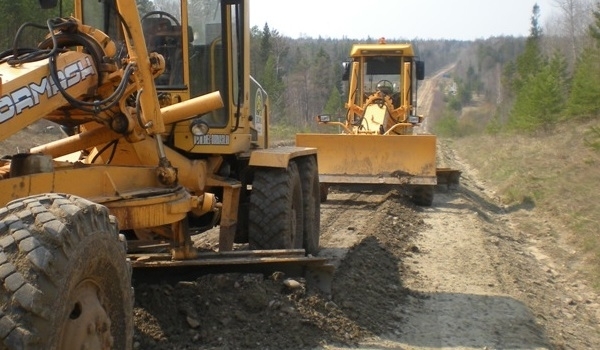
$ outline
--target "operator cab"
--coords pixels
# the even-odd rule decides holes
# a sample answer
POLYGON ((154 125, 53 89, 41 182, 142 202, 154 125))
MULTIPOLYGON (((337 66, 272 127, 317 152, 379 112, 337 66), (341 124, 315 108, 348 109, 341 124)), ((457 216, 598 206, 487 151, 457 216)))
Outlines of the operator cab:
MULTIPOLYGON (((268 143, 265 125, 268 111, 268 97, 265 91, 249 74, 249 62, 248 0, 171 0, 167 2, 150 1, 137 4, 147 50, 161 55, 165 62, 165 70, 154 78, 160 106, 164 107, 218 91, 224 103, 224 107, 169 126, 165 141, 167 145, 189 156, 211 154, 235 154, 245 152, 250 148, 265 148, 268 143)), ((116 15, 114 0, 81 1, 83 23, 100 28, 112 38, 123 40, 121 22, 116 15)))
POLYGON ((392 101, 394 108, 398 108, 401 104, 400 97, 400 93, 401 71, 402 57, 394 57, 374 56, 365 58, 363 73, 365 101, 373 94, 380 93, 384 96, 388 96, 392 101))

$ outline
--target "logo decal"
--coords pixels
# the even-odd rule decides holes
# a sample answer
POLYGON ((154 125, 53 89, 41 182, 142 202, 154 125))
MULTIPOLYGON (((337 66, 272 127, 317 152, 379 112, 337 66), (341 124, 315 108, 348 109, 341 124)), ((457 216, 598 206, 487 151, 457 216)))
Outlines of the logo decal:
MULTIPOLYGON (((40 83, 30 83, 0 97, 0 124, 22 113, 26 109, 30 109, 36 106, 40 103, 40 96, 46 95, 48 99, 58 94, 59 92, 58 88, 51 77, 48 76, 41 79, 40 83)), ((67 89, 76 85, 90 76, 96 75, 94 69, 89 57, 83 59, 66 66, 63 70, 56 72, 62 88, 67 89)))

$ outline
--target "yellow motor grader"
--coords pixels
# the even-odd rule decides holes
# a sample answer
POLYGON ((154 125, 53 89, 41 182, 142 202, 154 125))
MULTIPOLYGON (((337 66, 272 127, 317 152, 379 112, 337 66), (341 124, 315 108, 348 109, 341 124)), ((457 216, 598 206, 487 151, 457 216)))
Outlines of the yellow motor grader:
POLYGON ((315 134, 296 134, 296 146, 315 147, 318 151, 321 201, 326 201, 329 184, 400 184, 410 189, 413 203, 429 207, 433 202, 434 188, 438 183, 457 184, 460 175, 459 171, 447 168, 436 168, 436 135, 415 132, 416 127, 421 125, 424 117, 417 114, 416 100, 417 80, 424 80, 424 62, 417 60, 411 44, 388 44, 383 40, 376 44, 353 44, 343 79, 348 81, 348 94, 345 121, 338 121, 329 115, 316 116, 318 123, 340 129, 342 133, 332 134, 319 133, 315 134))
MULTIPOLYGON (((312 257, 319 247, 319 182, 315 148, 303 147, 268 148, 268 94, 249 76, 249 0, 175 0, 137 4, 132 0, 74 0, 72 16, 49 19, 38 46, 33 49, 15 45, 0 56, 0 142, 42 119, 59 124, 66 137, 0 158, 0 349, 128 349, 132 348, 133 316, 132 267, 189 266, 278 263, 285 264, 322 264, 324 259, 312 257), (198 249, 193 238, 213 228, 219 232, 218 251, 198 249)), ((57 0, 39 0, 42 8, 56 7, 57 0)), ((27 23, 17 33, 29 30, 27 23)))

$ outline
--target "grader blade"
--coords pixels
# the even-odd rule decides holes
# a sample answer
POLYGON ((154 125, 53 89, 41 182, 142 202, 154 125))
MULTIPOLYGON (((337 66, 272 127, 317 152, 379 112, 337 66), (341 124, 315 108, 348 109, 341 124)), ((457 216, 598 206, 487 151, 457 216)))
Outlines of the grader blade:
MULTIPOLYGON (((164 278, 183 279, 187 276, 195 276, 199 274, 239 272, 270 274, 277 272, 282 272, 289 277, 305 277, 308 284, 326 293, 331 293, 331 285, 335 268, 330 262, 328 258, 315 256, 306 256, 305 249, 280 249, 276 250, 249 250, 214 252, 210 251, 198 253, 195 259, 173 260, 170 253, 148 253, 128 254, 134 273, 134 278, 140 281, 147 280, 156 280, 156 274, 165 274, 164 278)), ((161 244, 156 244, 154 248, 160 248, 161 244)), ((143 247, 149 247, 148 243, 143 247)))
POLYGON ((436 137, 432 135, 404 135, 398 136, 351 134, 296 134, 296 146, 317 148, 319 175, 321 183, 346 183, 428 185, 436 185, 436 137))

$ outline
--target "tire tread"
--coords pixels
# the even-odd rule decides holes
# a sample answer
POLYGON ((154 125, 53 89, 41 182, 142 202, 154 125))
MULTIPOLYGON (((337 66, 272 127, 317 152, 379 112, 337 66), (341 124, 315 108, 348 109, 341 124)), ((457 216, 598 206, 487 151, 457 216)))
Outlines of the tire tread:
MULTIPOLYGON (((118 232, 106 208, 75 196, 56 194, 42 194, 10 202, 5 209, 0 209, 0 274, 0 300, 4 305, 3 312, 0 316, 0 349, 38 349, 51 339, 57 325, 53 323, 57 317, 55 307, 57 298, 63 297, 69 269, 77 263, 71 259, 75 254, 76 247, 88 236, 94 242, 101 240, 120 253, 125 265, 125 252, 118 238, 118 232)), ((130 267, 126 267, 124 278, 131 279, 130 267)), ((131 288, 122 293, 130 295, 132 301, 131 288)))

